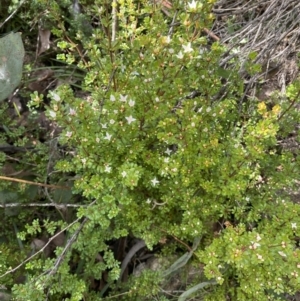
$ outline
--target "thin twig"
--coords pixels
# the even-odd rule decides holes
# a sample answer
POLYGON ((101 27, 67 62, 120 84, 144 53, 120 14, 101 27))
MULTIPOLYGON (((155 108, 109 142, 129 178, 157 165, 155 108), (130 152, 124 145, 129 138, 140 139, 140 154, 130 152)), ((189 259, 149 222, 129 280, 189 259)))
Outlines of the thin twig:
POLYGON ((26 0, 22 0, 19 5, 13 12, 14 13, 12 13, 6 18, 4 22, 0 24, 0 28, 12 18, 24 3, 26 0))
POLYGON ((67 252, 71 247, 76 240, 79 234, 83 228, 85 224, 88 220, 88 218, 85 218, 78 228, 74 233, 70 239, 68 241, 62 252, 58 257, 55 262, 53 268, 52 267, 48 275, 54 275, 57 271, 59 267, 63 261, 65 257, 67 252))
POLYGON ((70 190, 70 187, 66 186, 53 185, 49 184, 40 183, 26 180, 15 178, 8 177, 4 176, 0 176, 0 180, 4 180, 8 181, 21 183, 24 184, 33 185, 42 187, 46 187, 55 189, 59 189, 70 190))
MULTIPOLYGON (((51 151, 48 162, 47 167, 45 180, 45 184, 47 183, 49 174, 50 174, 51 166, 53 164, 52 159, 54 155, 56 152, 58 140, 57 139, 53 139, 55 140, 51 141, 50 148, 51 151)), ((47 187, 45 187, 44 191, 46 195, 46 196, 51 203, 55 204, 55 202, 51 197, 50 195, 47 187)), ((56 206, 57 211, 58 211, 62 218, 64 218, 64 214, 59 210, 60 208, 56 206)), ((63 209, 62 207, 61 209, 63 209)))
MULTIPOLYGON (((13 273, 23 266, 25 264, 31 260, 39 254, 43 252, 49 245, 53 240, 65 231, 81 220, 81 216, 80 218, 78 218, 70 224, 61 230, 49 239, 47 243, 38 251, 26 259, 17 266, 15 268, 11 269, 0 276, 0 278, 2 278, 9 274, 13 273)), ((80 226, 75 232, 72 236, 70 240, 68 241, 67 246, 70 247, 73 243, 77 236, 88 219, 86 217, 83 222, 82 222, 80 226), (76 234, 76 236, 73 235, 76 234)), ((87 206, 92 206, 96 201, 96 200, 91 203, 87 206)), ((58 262, 61 263, 61 261, 58 262)))
POLYGON ((213 39, 213 40, 218 41, 221 39, 211 31, 206 28, 204 28, 203 31, 213 39))
POLYGON ((0 276, 0 278, 2 278, 9 274, 13 273, 23 266, 25 264, 31 260, 39 254, 43 252, 49 245, 52 241, 62 233, 67 230, 75 224, 80 221, 81 218, 79 218, 77 219, 67 226, 50 238, 46 244, 38 251, 26 259, 17 266, 14 268, 9 270, 0 276))
POLYGON ((172 21, 170 25, 169 32, 168 31, 168 36, 171 38, 173 34, 174 30, 174 28, 175 26, 181 24, 177 22, 176 23, 177 14, 177 10, 174 14, 172 21))
POLYGON ((112 35, 111 39, 113 43, 116 39, 117 25, 118 20, 117 17, 117 2, 118 1, 114 0, 112 2, 112 35))
POLYGON ((190 253, 192 250, 193 249, 181 240, 175 236, 171 234, 167 231, 161 228, 157 228, 168 235, 172 236, 175 240, 181 244, 186 247, 186 248, 190 253))
POLYGON ((153 204, 154 202, 152 209, 150 210, 154 210, 156 207, 157 206, 162 206, 166 204, 168 202, 159 203, 155 200, 153 200, 153 204))
POLYGON ((65 36, 67 40, 71 43, 73 47, 75 47, 79 55, 86 66, 88 66, 87 62, 84 57, 85 55, 81 52, 80 47, 80 46, 72 41, 70 37, 66 34, 65 36))
POLYGON ((288 108, 278 117, 277 121, 280 121, 286 113, 290 111, 290 109, 294 106, 300 95, 300 89, 296 96, 292 101, 288 108))
POLYGON ((4 208, 21 207, 55 207, 58 209, 62 209, 70 207, 77 208, 82 207, 86 207, 89 205, 71 204, 62 204, 56 203, 52 202, 54 203, 30 203, 26 204, 18 203, 12 203, 0 204, 0 208, 4 208))

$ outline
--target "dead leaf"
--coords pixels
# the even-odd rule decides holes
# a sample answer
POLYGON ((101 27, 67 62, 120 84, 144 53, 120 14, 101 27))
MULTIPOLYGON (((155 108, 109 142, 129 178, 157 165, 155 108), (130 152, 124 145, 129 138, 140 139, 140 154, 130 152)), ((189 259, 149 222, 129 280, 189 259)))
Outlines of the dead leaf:
POLYGON ((61 231, 61 233, 54 238, 53 237, 52 243, 56 246, 54 247, 59 247, 63 246, 66 240, 66 236, 63 231, 62 233, 61 231))
POLYGON ((50 47, 50 41, 51 31, 49 29, 45 29, 39 28, 38 36, 39 40, 39 48, 37 53, 37 57, 38 56, 49 49, 50 47))
POLYGON ((46 242, 40 239, 35 238, 35 240, 34 238, 30 245, 31 249, 35 252, 41 250, 46 244, 46 242))
POLYGON ((51 88, 56 85, 57 81, 57 80, 54 76, 54 71, 49 68, 47 69, 43 69, 35 71, 32 75, 31 78, 33 80, 28 86, 28 88, 32 91, 36 91, 40 94, 45 93, 51 88))
POLYGON ((172 7, 172 3, 170 1, 166 0, 155 0, 155 2, 154 0, 155 4, 160 4, 164 7, 168 9, 171 9, 172 7))

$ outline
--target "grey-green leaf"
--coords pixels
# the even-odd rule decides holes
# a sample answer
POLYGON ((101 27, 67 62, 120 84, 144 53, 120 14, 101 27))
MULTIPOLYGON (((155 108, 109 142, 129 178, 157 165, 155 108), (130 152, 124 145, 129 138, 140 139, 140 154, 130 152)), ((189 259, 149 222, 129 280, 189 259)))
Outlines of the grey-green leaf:
POLYGON ((184 301, 192 294, 196 292, 201 289, 205 288, 207 286, 211 285, 215 285, 218 283, 214 280, 210 280, 210 281, 200 283, 197 285, 189 289, 185 292, 179 296, 178 301, 184 301))
POLYGON ((10 33, 0 39, 0 101, 6 99, 17 87, 20 83, 22 76, 23 61, 25 53, 23 44, 20 33, 10 33))

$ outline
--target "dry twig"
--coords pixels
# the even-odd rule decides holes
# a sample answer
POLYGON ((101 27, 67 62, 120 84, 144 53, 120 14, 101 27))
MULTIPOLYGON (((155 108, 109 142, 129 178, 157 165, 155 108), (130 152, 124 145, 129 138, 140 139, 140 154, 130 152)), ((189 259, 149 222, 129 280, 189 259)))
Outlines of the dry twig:
POLYGON ((300 33, 300 2, 297 0, 273 0, 271 1, 259 0, 252 1, 244 0, 237 1, 233 0, 220 0, 215 5, 213 12, 217 16, 212 30, 217 37, 220 37, 220 42, 227 46, 228 51, 224 56, 220 64, 223 67, 230 68, 230 60, 237 57, 242 66, 240 71, 241 75, 250 77, 245 70, 244 66, 249 57, 250 52, 257 52, 255 63, 259 63, 263 68, 262 72, 253 76, 247 80, 249 87, 253 87, 261 78, 268 80, 272 72, 272 76, 277 75, 277 86, 283 92, 285 92, 285 86, 294 79, 298 69, 296 65, 296 55, 300 50, 300 45, 299 41, 300 33), (290 65, 292 60, 293 66, 290 65))

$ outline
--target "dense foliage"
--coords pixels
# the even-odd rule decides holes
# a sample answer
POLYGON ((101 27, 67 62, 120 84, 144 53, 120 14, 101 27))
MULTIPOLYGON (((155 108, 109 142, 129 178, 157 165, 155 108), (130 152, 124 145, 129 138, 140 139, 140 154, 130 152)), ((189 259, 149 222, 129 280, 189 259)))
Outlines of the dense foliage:
MULTIPOLYGON (((290 200, 290 192, 294 189, 299 171, 297 152, 284 148, 279 142, 288 137, 299 121, 299 112, 293 107, 299 98, 299 83, 294 83, 289 86, 287 95, 264 101, 250 99, 242 102, 243 80, 238 74, 239 61, 232 58, 226 70, 219 67, 219 60, 227 51, 226 45, 212 40, 202 33, 213 21, 211 10, 214 1, 174 1, 167 15, 158 6, 147 1, 82 1, 84 14, 73 13, 70 1, 29 1, 23 16, 28 18, 37 11, 46 11, 41 17, 51 28, 57 48, 57 59, 74 67, 74 72, 84 74, 79 90, 64 82, 46 96, 34 92, 28 105, 33 116, 41 107, 45 108, 47 117, 59 126, 58 137, 41 144, 40 149, 30 160, 36 161, 38 179, 45 179, 53 185, 71 186, 73 195, 55 190, 47 191, 49 198, 64 204, 70 202, 81 206, 66 217, 65 208, 57 208, 61 215, 45 213, 32 217, 29 210, 23 213, 22 224, 18 223, 18 238, 25 244, 42 233, 52 236, 59 230, 66 229, 65 245, 55 249, 51 256, 39 255, 26 262, 22 275, 26 278, 21 284, 13 284, 14 277, 9 272, 1 280, 11 291, 16 300, 100 300, 117 296, 123 300, 167 300, 179 297, 167 297, 162 288, 172 262, 158 271, 145 270, 140 277, 131 276, 125 284, 118 281, 121 268, 111 249, 111 242, 126 237, 143 239, 149 249, 159 246, 161 257, 180 259, 183 266, 192 264, 199 274, 190 281, 179 299, 212 300, 279 300, 299 290, 300 253, 298 246, 300 218, 299 203, 290 200), (49 154, 45 145, 56 149, 56 158, 51 160, 54 166, 51 175, 44 173, 49 154), (106 286, 98 290, 91 285, 91 279, 99 280, 107 272, 106 286)), ((18 263, 15 247, 3 242, 1 246, 0 267, 3 274, 18 263)), ((255 53, 251 53, 246 67, 250 75, 260 67, 254 64, 255 53)))

